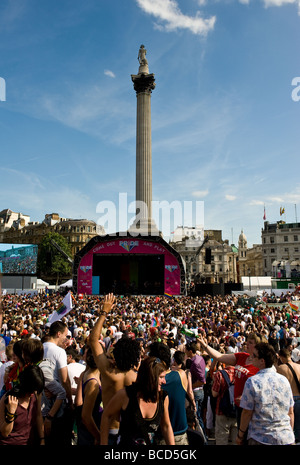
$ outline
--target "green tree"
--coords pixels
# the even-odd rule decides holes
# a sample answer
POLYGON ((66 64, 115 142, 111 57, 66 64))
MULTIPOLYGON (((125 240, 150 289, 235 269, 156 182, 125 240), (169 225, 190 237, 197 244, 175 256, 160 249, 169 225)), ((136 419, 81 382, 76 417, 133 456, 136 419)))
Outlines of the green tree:
POLYGON ((40 276, 56 279, 56 284, 58 284, 60 277, 67 277, 71 276, 72 269, 72 265, 62 253, 53 245, 52 240, 71 258, 71 250, 69 245, 65 238, 59 234, 54 232, 49 232, 43 239, 39 246, 38 261, 38 272, 40 276))

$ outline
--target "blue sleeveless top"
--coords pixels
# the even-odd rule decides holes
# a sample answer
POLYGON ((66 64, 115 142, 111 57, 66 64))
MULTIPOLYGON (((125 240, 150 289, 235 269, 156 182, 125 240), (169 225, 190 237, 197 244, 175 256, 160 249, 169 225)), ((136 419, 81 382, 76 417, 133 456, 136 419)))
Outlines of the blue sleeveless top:
POLYGON ((175 435, 183 434, 188 428, 185 403, 186 397, 186 391, 182 383, 181 377, 178 371, 170 371, 165 375, 166 383, 162 387, 164 391, 168 392, 169 402, 169 414, 174 434, 175 435))

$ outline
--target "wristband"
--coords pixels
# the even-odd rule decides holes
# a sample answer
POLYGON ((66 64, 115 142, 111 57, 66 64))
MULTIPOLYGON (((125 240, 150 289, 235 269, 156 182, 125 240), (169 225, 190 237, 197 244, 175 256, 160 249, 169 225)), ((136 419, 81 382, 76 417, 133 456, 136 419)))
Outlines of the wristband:
POLYGON ((52 421, 54 417, 52 416, 48 413, 46 416, 46 419, 50 420, 51 421, 52 421))

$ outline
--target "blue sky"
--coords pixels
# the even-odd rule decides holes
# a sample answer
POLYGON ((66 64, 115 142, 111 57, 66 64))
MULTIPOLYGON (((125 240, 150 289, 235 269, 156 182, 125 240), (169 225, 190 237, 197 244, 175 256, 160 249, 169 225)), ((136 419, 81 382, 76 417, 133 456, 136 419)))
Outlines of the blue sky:
MULTIPOLYGON (((118 207, 120 193, 127 193, 129 203, 135 199, 135 167, 136 97, 130 77, 138 72, 138 51, 141 44, 145 45, 150 72, 155 74, 156 87, 151 96, 153 201, 204 202, 204 228, 223 230, 223 238, 237 243, 241 229, 246 234, 249 246, 261 242, 264 207, 268 221, 273 222, 282 219, 293 223, 300 215, 299 146, 300 88, 291 82, 300 75, 299 47, 300 39, 300 2, 293 0, 65 0, 0 0, 0 75, 6 82, 6 101, 0 101, 1 178, 0 209, 9 208, 30 215, 32 221, 42 221, 46 213, 58 212, 62 217, 100 219, 96 209, 98 202, 111 201, 118 207), (279 217, 280 206, 285 208, 285 216, 279 217)), ((166 239, 171 231, 163 231, 166 239)))

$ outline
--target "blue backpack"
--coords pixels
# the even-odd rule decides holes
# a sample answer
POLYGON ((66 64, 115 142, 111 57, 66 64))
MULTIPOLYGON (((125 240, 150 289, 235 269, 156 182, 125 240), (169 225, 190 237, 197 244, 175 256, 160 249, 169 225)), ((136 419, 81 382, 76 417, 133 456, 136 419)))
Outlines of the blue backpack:
POLYGON ((234 381, 231 382, 227 372, 224 370, 220 371, 226 382, 227 386, 222 397, 220 401, 219 407, 221 411, 225 416, 233 418, 236 417, 236 406, 234 402, 234 381))

